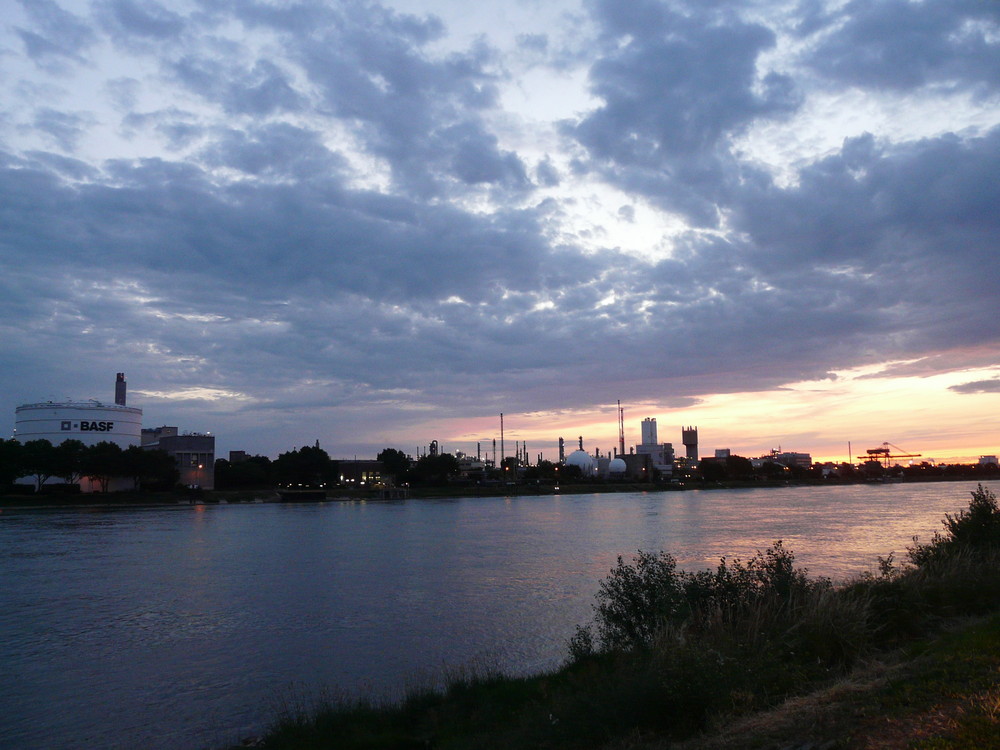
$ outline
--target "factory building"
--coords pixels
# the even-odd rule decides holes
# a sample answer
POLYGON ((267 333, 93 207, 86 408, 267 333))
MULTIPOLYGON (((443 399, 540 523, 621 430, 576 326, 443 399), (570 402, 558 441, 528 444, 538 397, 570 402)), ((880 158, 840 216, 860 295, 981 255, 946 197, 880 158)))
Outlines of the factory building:
POLYGON ((672 475, 675 457, 672 443, 659 444, 658 439, 656 418, 645 418, 641 424, 641 433, 642 443, 634 447, 636 454, 648 457, 648 461, 638 462, 634 467, 630 467, 630 475, 638 477, 643 476, 654 468, 664 477, 668 478, 672 475))
POLYGON ((22 443, 42 439, 47 440, 53 445, 58 445, 68 439, 76 439, 88 446, 103 442, 113 442, 123 449, 140 444, 142 413, 141 409, 126 406, 124 373, 118 373, 116 385, 116 403, 108 404, 95 400, 84 401, 46 402, 21 405, 15 409, 15 439, 22 443))
POLYGON ((366 459, 361 459, 345 460, 336 461, 336 471, 339 484, 375 485, 381 483, 384 470, 384 465, 382 461, 366 459))
POLYGON ((776 450, 772 449, 768 454, 757 458, 752 458, 751 462, 754 468, 759 468, 768 463, 780 464, 789 468, 796 468, 806 470, 810 469, 812 465, 811 454, 806 453, 776 450))
POLYGON ((180 434, 176 426, 162 426, 157 428, 149 428, 141 430, 141 446, 148 450, 157 449, 162 450, 175 459, 180 476, 178 481, 184 486, 203 489, 214 489, 215 435, 198 433, 180 434))
MULTIPOLYGON (((87 446, 92 446, 102 442, 114 443, 123 449, 140 445, 142 428, 142 410, 126 405, 126 383, 124 373, 116 373, 115 404, 109 404, 97 400, 30 403, 16 407, 14 438, 22 444, 36 440, 46 440, 55 447, 70 439, 77 440, 87 446)), ((87 478, 80 481, 82 491, 91 492, 97 489, 96 484, 87 478)), ((128 489, 132 483, 122 480, 112 483, 111 489, 128 489)), ((52 478, 49 482, 58 482, 59 478, 52 478)))

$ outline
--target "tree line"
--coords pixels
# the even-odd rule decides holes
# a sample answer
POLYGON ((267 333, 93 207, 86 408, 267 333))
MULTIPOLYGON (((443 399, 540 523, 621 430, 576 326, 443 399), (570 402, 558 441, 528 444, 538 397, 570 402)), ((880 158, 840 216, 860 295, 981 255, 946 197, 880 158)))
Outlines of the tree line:
MULTIPOLYGON (((356 461, 332 459, 326 451, 318 446, 306 446, 280 454, 274 461, 265 456, 251 456, 237 463, 218 458, 215 463, 215 480, 217 489, 249 489, 282 486, 300 486, 313 487, 339 485, 342 474, 349 470, 356 461)), ((459 474, 459 460, 451 454, 427 455, 414 462, 404 452, 388 447, 376 456, 381 478, 398 484, 445 484, 459 474)))
POLYGON ((112 442, 104 441, 88 447, 77 439, 68 439, 56 446, 44 439, 23 442, 12 440, 0 440, 0 486, 9 486, 22 477, 32 477, 37 493, 50 479, 60 479, 67 485, 78 485, 84 477, 93 480, 102 492, 107 492, 112 479, 130 479, 134 489, 170 489, 178 482, 179 474, 174 458, 162 450, 147 450, 135 445, 124 449, 112 442))

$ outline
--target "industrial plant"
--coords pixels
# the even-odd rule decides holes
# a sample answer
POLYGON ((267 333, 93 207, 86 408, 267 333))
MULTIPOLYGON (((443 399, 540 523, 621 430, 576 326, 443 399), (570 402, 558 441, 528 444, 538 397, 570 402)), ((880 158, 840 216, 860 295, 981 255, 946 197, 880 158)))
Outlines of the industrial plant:
MULTIPOLYGON (((379 459, 334 460, 338 470, 325 479, 344 486, 391 485, 395 476, 421 476, 420 468, 437 467, 424 473, 448 483, 457 482, 478 485, 513 483, 526 479, 537 483, 542 476, 548 481, 653 482, 680 484, 692 480, 804 477, 807 471, 822 477, 846 475, 857 470, 873 475, 889 472, 897 460, 921 457, 888 442, 867 450, 853 462, 815 466, 809 453, 776 449, 752 458, 734 455, 729 448, 715 449, 712 455, 702 456, 697 425, 680 426, 680 447, 660 439, 656 417, 645 417, 639 425, 640 442, 626 447, 624 409, 617 402, 618 440, 612 451, 587 447, 583 434, 570 441, 558 436, 558 459, 551 463, 539 452, 533 461, 525 441, 515 440, 509 456, 503 414, 499 415, 499 438, 477 443, 474 456, 460 451, 446 453, 437 439, 417 448, 415 458, 393 448, 383 452, 395 453, 392 470, 379 459), (443 473, 448 461, 454 460, 454 466, 443 473)), ((86 401, 49 401, 19 405, 15 411, 15 440, 22 445, 43 439, 55 447, 73 439, 87 448, 110 442, 122 450, 134 448, 162 451, 173 459, 180 486, 210 490, 216 487, 215 435, 183 432, 176 426, 143 427, 143 409, 128 405, 125 373, 116 373, 113 404, 94 399, 86 401)), ((250 459, 270 460, 240 451, 231 451, 229 460, 220 462, 223 471, 222 484, 229 487, 237 474, 252 483, 250 459)), ((108 489, 107 482, 81 476, 78 491, 89 492, 108 489)), ((982 456, 979 464, 988 469, 997 466, 996 456, 982 456)), ((124 481, 112 483, 111 489, 130 489, 124 481)), ((317 441, 313 451, 330 460, 317 441)), ((294 458, 294 450, 277 458, 294 458)), ((30 477, 23 477, 17 483, 28 484, 30 477)), ((35 478, 38 486, 48 481, 35 478)))
MULTIPOLYGON (((124 372, 116 373, 113 404, 94 399, 86 401, 50 401, 20 405, 15 410, 15 439, 22 444, 45 439, 55 447, 67 440, 76 440, 89 447, 104 442, 113 443, 123 450, 136 445, 149 450, 160 449, 175 459, 180 476, 180 483, 190 487, 214 489, 215 439, 214 435, 193 433, 181 434, 177 427, 164 426, 151 429, 142 428, 143 409, 127 405, 127 385, 124 372)), ((83 477, 79 484, 83 492, 95 492, 98 484, 90 478, 83 477)), ((118 482, 111 489, 125 489, 124 482, 118 482)))

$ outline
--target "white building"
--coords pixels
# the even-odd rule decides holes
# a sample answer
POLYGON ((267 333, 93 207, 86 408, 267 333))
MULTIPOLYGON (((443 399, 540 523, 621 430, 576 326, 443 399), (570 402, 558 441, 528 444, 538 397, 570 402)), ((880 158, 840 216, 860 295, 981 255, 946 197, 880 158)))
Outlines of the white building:
POLYGON ((117 404, 105 404, 99 401, 93 400, 84 402, 47 402, 21 405, 15 409, 15 438, 22 443, 44 439, 57 446, 67 439, 76 439, 89 446, 102 442, 113 442, 123 449, 141 444, 142 410, 117 404))
POLYGON ((673 471, 675 457, 673 447, 671 443, 658 444, 657 425, 655 418, 645 418, 641 424, 641 431, 642 443, 635 447, 635 453, 649 456, 653 467, 665 476, 671 476, 673 471))
MULTIPOLYGON (((123 449, 141 444, 142 422, 142 409, 126 406, 126 389, 124 373, 117 373, 114 404, 108 404, 97 400, 56 402, 52 401, 20 405, 15 409, 15 429, 14 438, 23 444, 35 440, 48 440, 54 447, 69 439, 78 440, 88 447, 106 441, 116 444, 123 449)), ((95 490, 93 483, 85 478, 80 485, 84 492, 95 490)), ((122 482, 122 489, 131 485, 122 482)))

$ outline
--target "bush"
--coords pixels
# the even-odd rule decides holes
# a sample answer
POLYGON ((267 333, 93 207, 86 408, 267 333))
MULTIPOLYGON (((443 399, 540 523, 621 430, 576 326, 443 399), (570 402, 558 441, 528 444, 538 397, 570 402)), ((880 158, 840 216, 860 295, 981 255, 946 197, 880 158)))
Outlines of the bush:
POLYGON ((947 514, 942 522, 945 528, 945 534, 936 531, 928 544, 920 544, 917 537, 913 538, 914 546, 908 549, 909 560, 919 568, 933 564, 959 553, 972 555, 1000 550, 1000 508, 993 492, 979 484, 976 490, 971 493, 972 499, 967 510, 963 510, 954 516, 947 514))
MULTIPOLYGON (((626 564, 620 555, 617 559, 617 565, 600 585, 595 607, 600 645, 605 650, 617 650, 650 645, 662 622, 681 617, 685 605, 684 574, 677 571, 675 558, 665 552, 656 554, 639 551, 632 564, 626 564)), ((582 638, 578 630, 578 639, 582 638)))
POLYGON ((677 569, 675 559, 664 551, 657 554, 639 551, 630 565, 619 557, 608 578, 601 582, 595 607, 596 640, 591 627, 578 628, 569 645, 571 659, 579 659, 594 653, 650 647, 665 625, 684 623, 693 628, 706 627, 709 622, 723 620, 731 625, 749 619, 765 618, 785 625, 796 608, 801 606, 812 592, 830 589, 828 579, 809 580, 806 570, 794 567, 794 554, 778 542, 758 553, 745 563, 738 558, 730 561, 723 557, 716 570, 690 573, 677 569))

